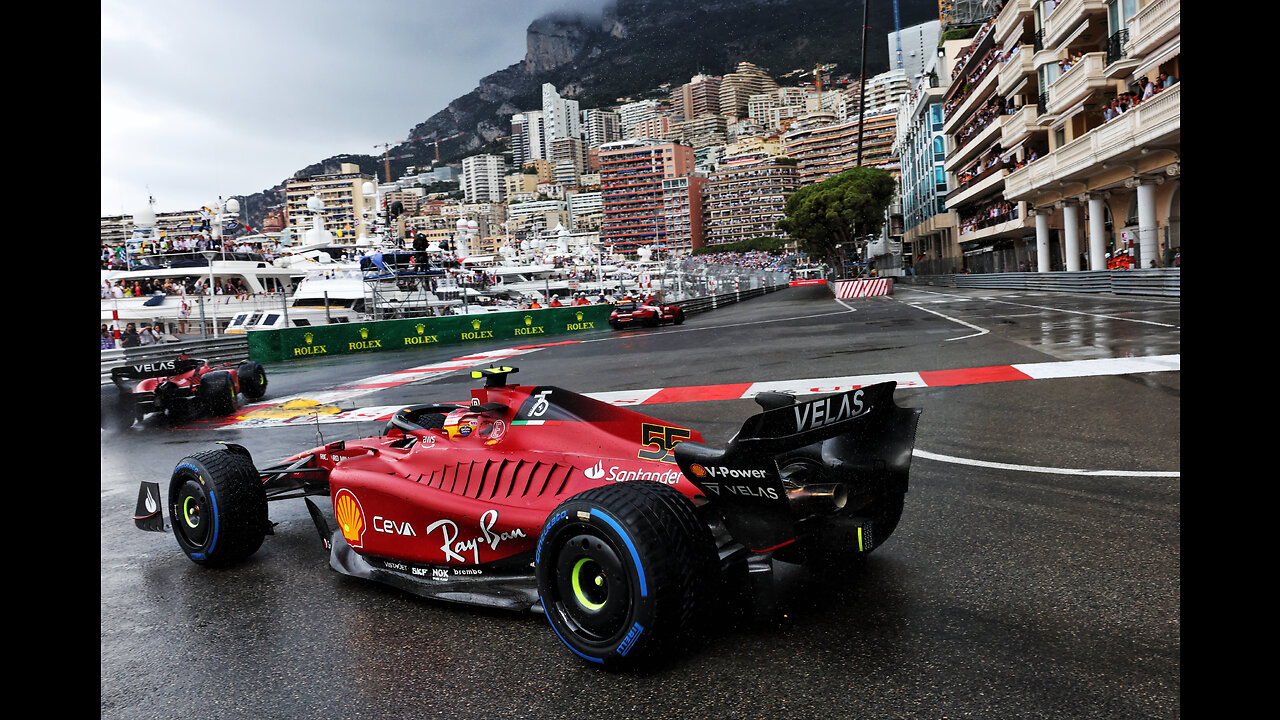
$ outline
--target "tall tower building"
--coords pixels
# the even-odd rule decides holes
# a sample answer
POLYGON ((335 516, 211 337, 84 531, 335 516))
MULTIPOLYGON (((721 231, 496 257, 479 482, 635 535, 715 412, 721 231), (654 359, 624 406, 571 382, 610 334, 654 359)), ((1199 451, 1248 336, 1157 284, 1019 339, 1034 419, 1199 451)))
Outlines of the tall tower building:
POLYGON ((601 240, 623 252, 631 251, 642 245, 665 244, 668 238, 663 180, 691 175, 696 161, 692 148, 672 143, 636 139, 610 143, 600 148, 599 157, 603 218, 600 233, 601 240))
POLYGON ((775 91, 778 87, 777 83, 761 68, 749 62, 738 62, 736 71, 724 75, 721 79, 719 94, 719 113, 739 118, 747 117, 748 102, 751 95, 775 91))
POLYGON ((721 78, 702 74, 692 76, 690 82, 675 88, 670 95, 671 107, 682 115, 683 119, 688 120, 705 115, 720 114, 720 94, 721 78))
POLYGON ((463 159, 461 183, 467 203, 480 203, 503 202, 505 194, 505 163, 501 155, 475 155, 463 159))
POLYGON ((621 122, 620 115, 614 111, 599 109, 587 109, 582 111, 582 126, 587 148, 596 148, 604 144, 622 139, 621 122))
POLYGON ((562 98, 551 83, 544 83, 542 87, 542 111, 545 135, 543 157, 550 158, 550 149, 554 141, 567 138, 581 138, 582 131, 578 101, 562 98))
POLYGON ((546 159, 546 151, 545 134, 543 113, 539 111, 529 111, 512 115, 512 131, 511 135, 512 159, 513 165, 518 168, 533 160, 546 159))

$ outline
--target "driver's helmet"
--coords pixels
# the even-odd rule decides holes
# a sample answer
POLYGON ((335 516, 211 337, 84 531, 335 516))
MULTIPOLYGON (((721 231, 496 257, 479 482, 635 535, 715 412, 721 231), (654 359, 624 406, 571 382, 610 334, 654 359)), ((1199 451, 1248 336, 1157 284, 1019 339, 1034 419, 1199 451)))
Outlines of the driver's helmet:
POLYGON ((466 437, 476 433, 478 429, 480 415, 467 408, 460 408, 446 414, 444 424, 442 428, 450 438, 466 437))

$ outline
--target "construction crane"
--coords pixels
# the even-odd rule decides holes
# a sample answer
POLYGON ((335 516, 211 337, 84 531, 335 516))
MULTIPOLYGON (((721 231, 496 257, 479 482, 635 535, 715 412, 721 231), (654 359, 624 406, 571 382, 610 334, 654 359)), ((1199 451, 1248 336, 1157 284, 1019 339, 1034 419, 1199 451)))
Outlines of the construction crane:
POLYGON ((382 148, 384 155, 384 170, 387 183, 391 183, 390 160, 415 157, 411 154, 392 157, 388 154, 390 147, 416 142, 428 142, 434 144, 435 160, 436 164, 440 162, 439 143, 460 137, 467 133, 460 132, 444 138, 412 137, 400 142, 391 142, 374 145, 375 149, 382 148))

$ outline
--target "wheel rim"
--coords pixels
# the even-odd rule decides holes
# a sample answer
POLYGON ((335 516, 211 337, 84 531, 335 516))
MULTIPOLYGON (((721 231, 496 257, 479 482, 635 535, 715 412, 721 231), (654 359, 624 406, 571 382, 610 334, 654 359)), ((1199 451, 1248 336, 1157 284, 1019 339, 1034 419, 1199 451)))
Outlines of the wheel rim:
POLYGON ((614 638, 627 629, 632 601, 629 573, 611 544, 597 535, 584 533, 573 536, 562 547, 556 561, 557 595, 554 605, 569 629, 584 640, 602 642, 614 638))
POLYGON ((207 499, 202 487, 196 482, 188 480, 180 488, 175 508, 177 512, 173 513, 177 518, 175 528, 193 547, 202 548, 208 539, 211 521, 207 509, 207 499))

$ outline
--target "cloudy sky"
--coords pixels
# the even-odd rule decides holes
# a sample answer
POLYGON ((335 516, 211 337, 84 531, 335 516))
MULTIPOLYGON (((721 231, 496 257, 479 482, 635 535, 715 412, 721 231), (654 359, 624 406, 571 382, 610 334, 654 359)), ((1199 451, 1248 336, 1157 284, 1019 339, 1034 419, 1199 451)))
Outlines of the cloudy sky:
POLYGON ((212 4, 150 0, 103 0, 101 4, 101 214, 135 214, 153 195, 158 212, 190 211, 222 197, 251 194, 273 186, 303 167, 336 154, 377 154, 376 144, 403 142, 413 127, 476 86, 480 78, 524 58, 526 29, 532 20, 553 10, 598 11, 606 0, 225 0, 212 4))

